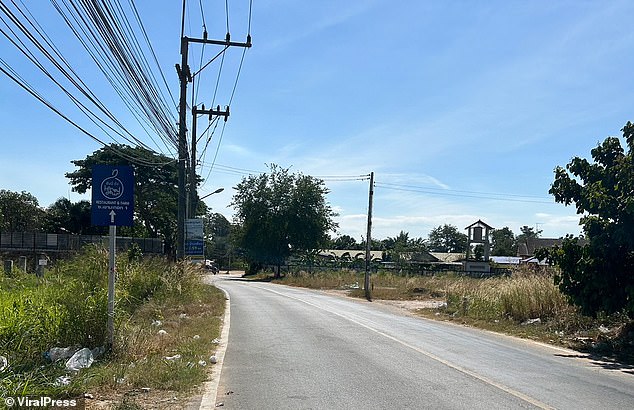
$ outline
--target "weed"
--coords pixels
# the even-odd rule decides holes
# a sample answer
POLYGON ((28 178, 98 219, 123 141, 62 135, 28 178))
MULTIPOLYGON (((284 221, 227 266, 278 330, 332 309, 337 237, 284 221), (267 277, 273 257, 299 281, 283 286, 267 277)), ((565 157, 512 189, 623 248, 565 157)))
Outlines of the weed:
POLYGON ((77 258, 61 261, 40 280, 20 272, 10 278, 0 276, 0 354, 8 358, 10 367, 4 370, 0 384, 0 396, 33 395, 75 396, 91 387, 107 388, 111 390, 134 387, 149 387, 182 391, 190 389, 205 380, 206 370, 204 363, 215 348, 211 340, 219 336, 220 322, 218 316, 224 311, 224 294, 212 286, 201 286, 200 276, 186 265, 170 264, 161 259, 147 259, 141 260, 124 255, 117 260, 115 350, 104 360, 98 361, 91 367, 72 377, 70 384, 65 385, 57 379, 66 375, 64 361, 49 364, 44 355, 50 348, 72 346, 92 348, 105 345, 107 314, 107 251, 90 245, 77 258), (158 334, 159 328, 151 324, 157 319, 163 320, 163 327, 168 333, 167 337, 158 334), (180 360, 166 361, 165 357, 177 354, 182 355, 180 360))

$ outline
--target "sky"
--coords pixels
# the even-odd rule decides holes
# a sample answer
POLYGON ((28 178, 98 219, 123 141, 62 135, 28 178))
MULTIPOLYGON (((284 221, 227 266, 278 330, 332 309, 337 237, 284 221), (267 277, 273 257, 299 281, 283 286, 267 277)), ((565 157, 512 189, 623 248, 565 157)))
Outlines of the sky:
MULTIPOLYGON (((209 38, 224 39, 228 23, 232 41, 244 42, 249 31, 254 45, 244 53, 241 47, 231 47, 216 59, 195 76, 196 94, 187 98, 207 107, 231 104, 230 117, 200 136, 199 153, 204 153, 198 171, 205 180, 200 196, 224 187, 224 191, 205 198, 206 205, 230 219, 235 212, 230 206, 234 186, 249 173, 267 172, 269 163, 323 179, 329 191, 326 199, 337 213, 338 233, 365 238, 370 172, 375 174, 372 237, 380 239, 408 232, 410 237, 425 237, 436 227, 448 223, 462 229, 479 219, 496 228, 510 227, 517 235, 524 224, 542 230, 543 238, 581 233, 574 207, 557 204, 548 192, 557 166, 565 166, 573 156, 590 157, 590 150, 609 136, 621 136, 620 128, 633 119, 634 99, 634 33, 630 28, 634 1, 447 1, 327 0, 316 2, 277 0, 229 1, 189 0, 186 5, 185 36, 202 38, 203 15, 209 38)), ((0 189, 31 192, 46 207, 62 196, 75 201, 91 197, 72 192, 64 174, 76 169, 70 161, 84 158, 102 146, 78 130, 0 73, 0 189)), ((27 2, 29 11, 90 88, 131 134, 155 150, 175 159, 175 149, 144 131, 68 29, 49 1, 27 2)), ((158 80, 174 119, 177 115, 178 79, 174 65, 180 62, 181 2, 137 0, 135 4, 153 49, 165 82, 158 80)), ((69 103, 69 99, 12 45, 5 36, 0 35, 0 58, 61 111, 105 142, 113 141, 69 103)), ((190 45, 189 64, 193 73, 222 50, 219 46, 190 45)), ((208 126, 207 117, 198 121, 200 132, 208 126)), ((120 0, 123 10, 129 10, 129 1, 120 0)), ((5 33, 7 17, 0 11, 5 33)))

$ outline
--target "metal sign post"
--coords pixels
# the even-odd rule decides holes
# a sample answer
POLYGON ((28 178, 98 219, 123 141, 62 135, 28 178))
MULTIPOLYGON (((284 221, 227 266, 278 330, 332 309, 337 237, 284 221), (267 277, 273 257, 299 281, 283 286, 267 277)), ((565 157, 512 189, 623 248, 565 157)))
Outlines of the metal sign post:
POLYGON ((108 350, 111 350, 114 344, 114 322, 115 288, 116 266, 116 225, 111 225, 109 228, 109 260, 108 283, 107 321, 107 340, 108 350))
POLYGON ((134 194, 134 175, 132 167, 126 166, 95 165, 93 168, 91 213, 92 225, 109 226, 109 255, 107 325, 107 346, 110 351, 114 344, 114 314, 116 270, 116 226, 133 226, 134 194))

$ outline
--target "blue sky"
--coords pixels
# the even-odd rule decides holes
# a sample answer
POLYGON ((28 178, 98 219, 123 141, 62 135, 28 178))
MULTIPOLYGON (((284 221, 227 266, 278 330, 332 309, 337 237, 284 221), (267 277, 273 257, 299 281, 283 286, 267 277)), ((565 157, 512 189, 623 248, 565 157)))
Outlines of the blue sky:
MULTIPOLYGON (((433 227, 447 223, 463 228, 479 218, 497 228, 508 226, 517 234, 521 225, 538 226, 548 238, 581 231, 573 208, 554 203, 548 192, 556 165, 564 165, 574 156, 589 157, 590 150, 607 136, 621 136, 620 129, 633 118, 634 90, 634 34, 629 27, 634 5, 632 1, 326 1, 253 0, 251 33, 254 47, 247 51, 224 132, 220 123, 212 137, 198 173, 207 179, 199 194, 203 195, 223 186, 225 190, 204 200, 210 207, 230 218, 232 189, 247 172, 265 172, 270 162, 324 179, 329 190, 328 201, 339 214, 339 232, 360 239, 365 233, 369 181, 354 181, 352 177, 375 172, 373 237, 396 236, 402 229, 414 237, 425 237, 433 227)), ((81 159, 100 147, 0 74, 0 120, 2 124, 0 158, 0 189, 32 192, 45 207, 60 197, 89 199, 70 192, 64 173, 74 170, 70 160, 81 159)), ((84 79, 128 129, 149 146, 172 157, 174 153, 145 134, 61 22, 50 3, 42 0, 28 7, 84 79)), ((138 9, 172 93, 177 97, 178 87, 174 64, 179 62, 180 1, 136 1, 138 9)), ((0 35, 0 56, 46 97, 98 135, 99 130, 75 111, 64 97, 0 35)), ((243 50, 227 49, 214 105, 228 104, 243 50)), ((210 38, 222 39, 226 31, 225 1, 201 1, 210 38)), ((246 40, 249 0, 231 0, 229 18, 232 41, 246 40)), ((211 107, 219 68, 218 59, 202 72, 197 101, 211 107)), ((200 1, 189 1, 185 33, 191 37, 202 37, 200 1)), ((195 72, 200 64, 202 47, 191 46, 190 65, 195 72)), ((202 61, 207 61, 220 49, 207 45, 202 61)), ((207 119, 200 119, 199 130, 206 128, 207 119)))

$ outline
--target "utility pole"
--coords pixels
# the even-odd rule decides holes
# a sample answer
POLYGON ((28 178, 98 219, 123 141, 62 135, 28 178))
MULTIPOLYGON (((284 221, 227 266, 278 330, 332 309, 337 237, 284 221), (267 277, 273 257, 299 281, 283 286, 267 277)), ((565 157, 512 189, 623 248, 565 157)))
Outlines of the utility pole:
POLYGON ((365 292, 365 296, 368 301, 372 301, 370 285, 371 252, 371 237, 372 215, 373 200, 374 188, 374 172, 371 172, 370 176, 369 199, 368 213, 367 224, 366 245, 365 268, 364 288, 365 292))
POLYGON ((197 118, 198 114, 209 114, 209 121, 211 121, 213 115, 224 116, 224 121, 226 122, 229 116, 229 109, 228 105, 225 111, 221 111, 219 104, 215 110, 211 109, 206 111, 203 103, 201 110, 194 106, 192 108, 192 117, 193 115, 192 128, 191 155, 189 183, 189 203, 188 218, 194 218, 196 215, 198 199, 197 196, 196 159, 197 131, 197 118))
MULTIPOLYGON (((178 153, 178 200, 177 223, 177 260, 183 260, 185 255, 185 222, 187 211, 186 163, 188 151, 187 142, 187 126, 186 121, 187 99, 187 83, 191 82, 192 78, 188 63, 188 53, 189 43, 209 44, 225 46, 227 48, 231 46, 245 47, 249 48, 252 46, 251 41, 251 36, 247 35, 246 43, 234 42, 230 41, 230 34, 227 33, 225 40, 211 40, 207 39, 207 32, 205 31, 202 39, 192 38, 185 36, 181 37, 181 65, 176 64, 176 69, 179 77, 180 85, 179 116, 178 153)), ((195 145, 196 136, 192 136, 193 144, 195 145)), ((195 155, 192 155, 192 161, 195 161, 195 155)), ((192 174, 195 174, 195 166, 192 174)), ((193 184, 195 192, 195 180, 193 184)))

